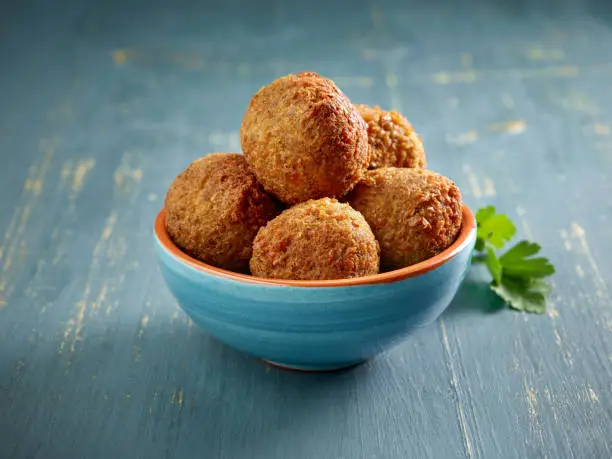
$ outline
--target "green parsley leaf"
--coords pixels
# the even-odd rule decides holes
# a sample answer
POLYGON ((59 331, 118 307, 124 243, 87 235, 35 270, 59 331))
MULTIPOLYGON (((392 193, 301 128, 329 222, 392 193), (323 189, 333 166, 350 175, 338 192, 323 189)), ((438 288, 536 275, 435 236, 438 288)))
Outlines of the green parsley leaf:
POLYGON ((513 247, 506 252, 502 257, 506 262, 511 263, 526 257, 537 254, 541 248, 539 244, 523 240, 522 240, 513 247))
POLYGON ((496 209, 494 206, 490 205, 479 209, 476 214, 476 220, 478 224, 480 224, 485 221, 491 217, 495 214, 496 209))
POLYGON ((508 304, 508 306, 516 310, 524 311, 532 313, 543 314, 546 310, 546 299, 545 294, 549 292, 550 288, 547 282, 542 279, 536 279, 514 278, 510 276, 504 276, 500 285, 495 285, 491 284, 491 289, 508 304))
POLYGON ((505 274, 516 277, 529 277, 540 278, 555 274, 555 269, 546 258, 541 257, 537 258, 527 258, 536 254, 541 250, 538 244, 526 241, 521 241, 513 247, 499 258, 505 274))
POLYGON ((509 218, 503 214, 495 214, 496 210, 494 206, 488 206, 479 210, 476 215, 477 225, 477 235, 476 250, 483 251, 487 243, 491 244, 496 248, 502 248, 506 241, 510 240, 516 232, 516 228, 509 218))
POLYGON ((487 206, 479 210, 476 215, 477 225, 477 239, 475 248, 478 253, 473 258, 475 263, 480 262, 485 264, 493 279, 490 285, 491 289, 513 309, 533 313, 544 313, 546 309, 546 295, 550 290, 550 286, 543 278, 556 273, 553 265, 545 257, 533 257, 540 252, 541 248, 539 244, 524 240, 517 243, 502 255, 498 257, 496 250, 501 248, 515 235, 516 227, 505 214, 497 214, 494 206, 487 206))

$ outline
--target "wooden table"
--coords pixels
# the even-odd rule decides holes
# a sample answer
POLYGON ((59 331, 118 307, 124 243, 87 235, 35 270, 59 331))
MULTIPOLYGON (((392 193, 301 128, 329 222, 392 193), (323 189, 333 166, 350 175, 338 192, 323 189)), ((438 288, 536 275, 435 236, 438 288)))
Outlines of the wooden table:
POLYGON ((527 2, 473 1, 434 6, 432 2, 294 2, 286 0, 251 2, 121 2, 65 1, 56 5, 41 0, 1 6, 0 22, 0 243, 0 458, 256 458, 271 459, 444 458, 607 458, 612 456, 612 198, 612 11, 611 2, 527 2), (539 316, 498 309, 484 274, 475 268, 444 317, 395 349, 349 372, 308 375, 277 370, 220 344, 191 325, 163 284, 152 250, 152 224, 171 179, 192 160, 210 151, 238 151, 240 119, 253 92, 278 76, 310 69, 334 79, 353 101, 403 110, 423 137, 432 169, 456 179, 472 209, 492 203, 519 223, 519 236, 539 241, 558 269, 548 314, 539 316))

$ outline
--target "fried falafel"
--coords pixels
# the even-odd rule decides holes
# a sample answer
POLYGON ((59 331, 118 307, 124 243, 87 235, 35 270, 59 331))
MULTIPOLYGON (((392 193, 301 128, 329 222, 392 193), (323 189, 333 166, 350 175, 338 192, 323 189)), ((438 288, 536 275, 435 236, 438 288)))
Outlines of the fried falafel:
POLYGON ((425 168, 427 164, 422 142, 412 125, 402 114, 396 111, 384 111, 377 106, 373 107, 365 105, 355 105, 368 126, 368 137, 371 150, 371 159, 370 168, 391 167, 416 168, 425 168))
POLYGON ((281 279, 304 280, 319 280, 353 278, 379 273, 380 251, 379 246, 368 224, 362 215, 347 204, 341 203, 334 199, 324 198, 317 200, 310 200, 292 207, 286 210, 259 230, 253 245, 253 254, 250 264, 252 274, 259 277, 281 279))
POLYGON ((259 90, 252 98, 242 120, 240 131, 241 147, 256 176, 265 189, 286 203, 293 204, 311 199, 343 196, 361 179, 370 162, 370 156, 366 124, 356 108, 334 82, 313 72, 302 72, 281 77, 259 90))
POLYGON ((423 261, 443 251, 455 241, 462 224, 462 197, 459 189, 453 181, 437 173, 422 169, 388 167, 369 171, 363 181, 355 187, 347 199, 353 208, 362 213, 369 224, 381 247, 381 270, 391 270, 401 268, 423 261))
POLYGON ((169 235, 181 249, 196 259, 217 267, 239 272, 248 272, 248 267, 252 252, 252 242, 260 228, 282 211, 280 203, 265 192, 251 171, 243 155, 232 153, 212 153, 190 164, 172 183, 165 198, 166 224, 169 235))

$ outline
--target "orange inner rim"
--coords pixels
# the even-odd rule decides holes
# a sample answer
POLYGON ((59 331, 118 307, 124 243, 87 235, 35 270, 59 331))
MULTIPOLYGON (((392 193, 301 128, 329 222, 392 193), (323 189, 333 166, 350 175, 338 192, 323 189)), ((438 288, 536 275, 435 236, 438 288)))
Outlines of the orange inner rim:
POLYGON ((368 276, 344 279, 326 280, 289 280, 261 278, 250 275, 237 273, 214 267, 198 260, 181 251, 171 239, 166 228, 165 209, 161 210, 155 220, 155 234, 162 247, 174 257, 193 268, 212 275, 236 281, 258 284, 285 286, 308 287, 341 287, 394 282, 400 280, 421 275, 438 267, 450 260, 466 247, 470 240, 470 236, 475 230, 475 220, 469 208, 464 203, 462 226, 460 233, 452 245, 442 252, 426 260, 404 268, 368 276))

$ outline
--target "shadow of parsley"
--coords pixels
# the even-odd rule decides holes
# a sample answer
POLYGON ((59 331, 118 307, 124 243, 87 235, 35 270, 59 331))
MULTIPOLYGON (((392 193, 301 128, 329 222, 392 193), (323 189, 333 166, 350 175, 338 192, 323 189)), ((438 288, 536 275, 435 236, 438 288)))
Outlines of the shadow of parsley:
POLYGON ((472 265, 466 277, 460 287, 455 297, 443 315, 443 317, 448 318, 459 315, 468 314, 488 314, 497 313, 508 308, 504 301, 497 296, 490 288, 490 277, 484 265, 472 265))

